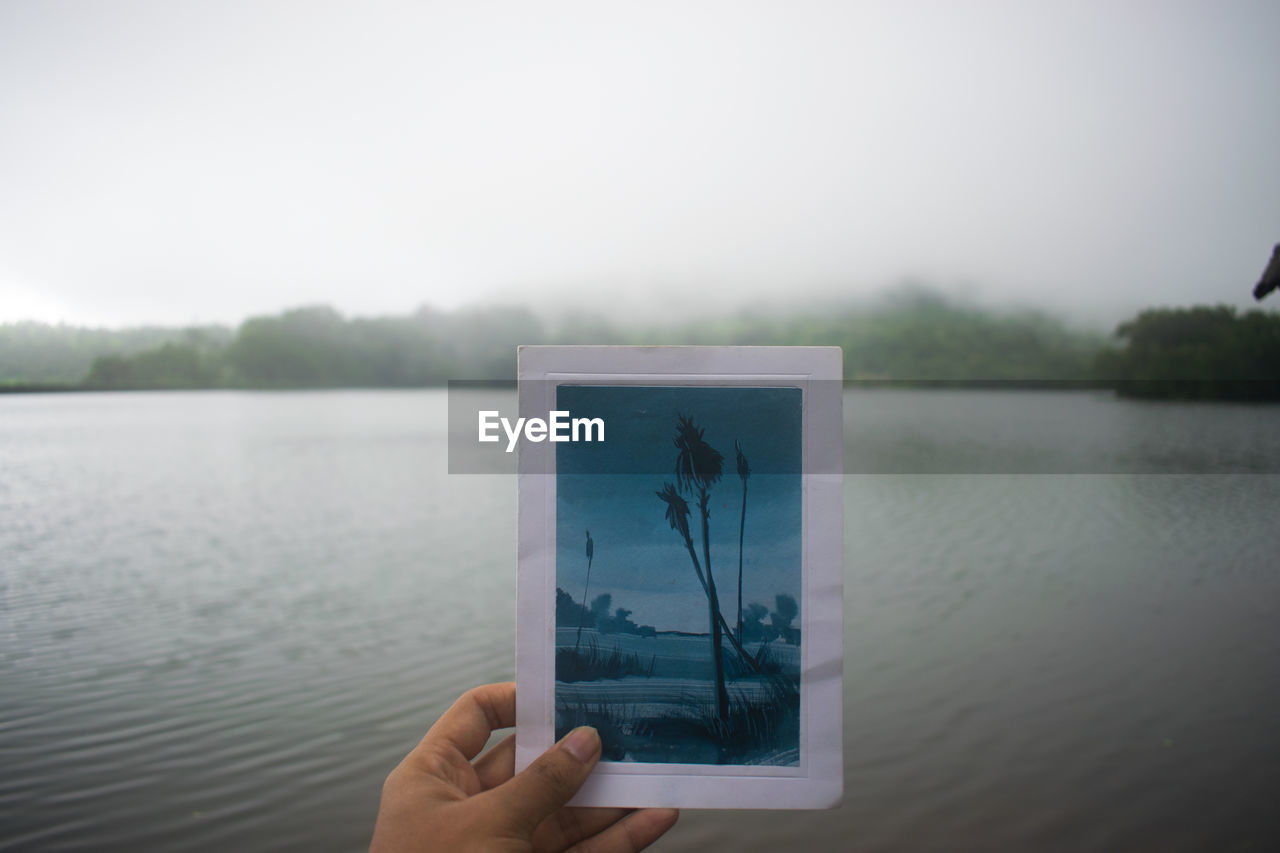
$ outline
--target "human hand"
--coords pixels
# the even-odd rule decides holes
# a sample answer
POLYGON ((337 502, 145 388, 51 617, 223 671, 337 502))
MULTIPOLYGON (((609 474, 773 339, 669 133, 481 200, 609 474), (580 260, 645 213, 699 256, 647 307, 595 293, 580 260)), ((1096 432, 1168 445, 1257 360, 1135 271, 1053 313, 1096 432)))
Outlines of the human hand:
POLYGON ((565 803, 576 793, 598 761, 602 750, 598 734, 588 726, 575 729, 518 775, 514 774, 515 743, 513 735, 473 762, 493 731, 515 725, 515 685, 511 682, 479 686, 468 691, 447 710, 385 781, 370 851, 374 853, 403 853, 409 851, 469 851, 525 853, 574 850, 580 853, 632 853, 644 849, 674 825, 679 813, 671 809, 639 810, 565 807, 565 803))

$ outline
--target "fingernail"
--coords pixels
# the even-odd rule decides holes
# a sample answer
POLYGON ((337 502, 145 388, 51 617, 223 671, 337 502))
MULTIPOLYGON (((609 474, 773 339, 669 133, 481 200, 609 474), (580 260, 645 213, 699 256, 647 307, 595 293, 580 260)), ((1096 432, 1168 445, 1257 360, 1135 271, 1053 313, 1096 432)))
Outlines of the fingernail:
POLYGON ((599 747, 599 737, 597 731, 589 726, 581 726, 570 732, 562 741, 562 747, 582 763, 586 763, 593 758, 599 747))

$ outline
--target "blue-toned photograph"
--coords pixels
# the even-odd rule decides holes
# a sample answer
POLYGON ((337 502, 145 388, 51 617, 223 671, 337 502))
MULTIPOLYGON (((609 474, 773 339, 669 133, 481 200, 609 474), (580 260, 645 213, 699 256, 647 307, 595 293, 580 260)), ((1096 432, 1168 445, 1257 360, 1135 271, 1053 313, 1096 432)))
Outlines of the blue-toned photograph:
POLYGON ((604 442, 564 442, 557 446, 555 727, 557 739, 578 725, 592 725, 601 733, 605 760, 656 763, 795 766, 799 764, 802 570, 802 391, 784 387, 678 387, 561 385, 557 390, 557 407, 578 416, 603 419, 604 442))

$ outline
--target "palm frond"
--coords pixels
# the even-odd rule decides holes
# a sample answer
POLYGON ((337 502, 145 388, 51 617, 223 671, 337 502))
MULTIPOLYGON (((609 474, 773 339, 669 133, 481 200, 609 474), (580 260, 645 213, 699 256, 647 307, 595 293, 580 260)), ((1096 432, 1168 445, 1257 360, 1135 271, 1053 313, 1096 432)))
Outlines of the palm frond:
POLYGON ((677 486, 681 492, 687 493, 695 486, 705 491, 720 480, 723 470, 723 455, 708 444, 704 437, 705 429, 697 426, 690 417, 678 414, 678 424, 673 442, 678 451, 675 469, 677 486))
POLYGON ((663 491, 654 493, 667 504, 665 516, 669 522, 672 529, 677 530, 686 540, 690 535, 688 518, 689 520, 690 509, 687 503, 672 484, 664 483, 663 491))

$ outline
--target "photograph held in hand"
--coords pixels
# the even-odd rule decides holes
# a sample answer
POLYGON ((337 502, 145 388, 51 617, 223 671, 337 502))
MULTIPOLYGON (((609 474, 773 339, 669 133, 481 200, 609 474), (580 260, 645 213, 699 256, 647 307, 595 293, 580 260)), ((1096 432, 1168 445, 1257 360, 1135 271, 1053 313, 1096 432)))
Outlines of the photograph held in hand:
POLYGON ((584 805, 748 808, 818 808, 838 804, 841 790, 841 628, 840 351, 836 348, 777 347, 525 347, 520 350, 520 415, 531 420, 548 411, 571 411, 609 424, 608 441, 520 444, 520 542, 517 681, 521 695, 517 743, 518 766, 580 726, 594 727, 601 736, 602 762, 573 803, 584 805))

